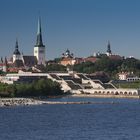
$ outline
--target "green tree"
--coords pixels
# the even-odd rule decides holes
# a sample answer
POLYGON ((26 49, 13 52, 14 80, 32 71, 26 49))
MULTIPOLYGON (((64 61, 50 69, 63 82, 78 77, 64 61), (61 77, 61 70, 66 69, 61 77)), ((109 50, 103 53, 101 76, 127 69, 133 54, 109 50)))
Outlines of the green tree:
POLYGON ((49 64, 51 65, 47 65, 44 69, 44 72, 55 71, 66 71, 66 67, 62 65, 58 64, 49 64))

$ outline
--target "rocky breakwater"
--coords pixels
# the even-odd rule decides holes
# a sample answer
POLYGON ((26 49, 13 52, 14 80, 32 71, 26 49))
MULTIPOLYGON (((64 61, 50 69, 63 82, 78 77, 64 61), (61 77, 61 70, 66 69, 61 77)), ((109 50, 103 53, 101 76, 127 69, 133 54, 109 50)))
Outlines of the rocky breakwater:
POLYGON ((24 105, 22 106, 29 105, 37 105, 42 104, 42 101, 37 100, 28 98, 1 98, 0 101, 0 107, 9 106, 15 106, 24 105))
POLYGON ((35 105, 50 104, 54 105, 53 104, 55 105, 56 104, 62 105, 60 104, 114 104, 114 102, 82 102, 84 101, 78 102, 62 102, 56 101, 58 102, 52 101, 43 100, 28 98, 0 98, 0 107, 16 106, 24 106, 35 105))

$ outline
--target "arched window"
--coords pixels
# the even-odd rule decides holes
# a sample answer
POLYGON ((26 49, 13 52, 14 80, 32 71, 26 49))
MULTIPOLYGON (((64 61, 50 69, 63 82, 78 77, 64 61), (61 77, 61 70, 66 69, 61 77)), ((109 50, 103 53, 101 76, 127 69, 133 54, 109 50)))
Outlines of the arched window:
POLYGON ((127 92, 124 92, 124 95, 127 95, 127 92))
POLYGON ((112 90, 111 94, 114 95, 114 92, 112 90))
POLYGON ((97 94, 97 91, 94 91, 94 94, 97 94))
POLYGON ((133 92, 133 95, 138 95, 137 92, 133 92))
POLYGON ((121 96, 123 93, 124 92, 120 92, 121 96))
POLYGON ((107 90, 107 94, 110 94, 109 90, 108 92, 107 90))

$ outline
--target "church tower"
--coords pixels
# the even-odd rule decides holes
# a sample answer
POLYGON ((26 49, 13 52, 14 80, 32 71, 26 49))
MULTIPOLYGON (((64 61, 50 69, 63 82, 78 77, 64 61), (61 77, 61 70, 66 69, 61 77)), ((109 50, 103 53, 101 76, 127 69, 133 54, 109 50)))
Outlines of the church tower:
POLYGON ((38 23, 38 27, 37 36, 36 45, 34 47, 34 56, 36 56, 38 63, 38 65, 45 65, 45 45, 43 45, 42 37, 41 24, 41 20, 39 17, 38 23))
POLYGON ((13 58, 13 62, 14 64, 15 60, 21 60, 21 55, 19 50, 18 49, 18 41, 16 39, 15 51, 14 49, 13 58))
POLYGON ((108 40, 107 51, 106 53, 108 57, 109 56, 112 54, 110 42, 108 40))

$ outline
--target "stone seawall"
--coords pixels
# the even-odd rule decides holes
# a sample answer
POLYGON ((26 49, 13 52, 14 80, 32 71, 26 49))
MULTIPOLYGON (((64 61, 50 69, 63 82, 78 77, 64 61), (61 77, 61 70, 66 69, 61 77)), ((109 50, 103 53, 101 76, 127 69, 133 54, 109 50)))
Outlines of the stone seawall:
MULTIPOLYGON (((97 104, 101 103, 102 105, 102 102, 89 102, 85 101, 77 102, 62 102, 48 101, 45 99, 40 100, 40 99, 24 98, 0 98, 0 107, 13 106, 24 106, 35 105, 50 104, 97 104)), ((67 98, 72 97, 89 97, 93 98, 91 97, 96 98, 127 98, 140 99, 140 96, 138 95, 103 95, 87 94, 75 94, 66 96, 67 98)), ((112 102, 109 102, 109 104, 112 104, 112 102)))
POLYGON ((71 104, 114 104, 114 102, 90 102, 86 101, 74 102, 66 102, 52 101, 42 100, 38 100, 26 98, 1 98, 0 101, 0 107, 16 106, 23 106, 36 105, 49 104, 53 105, 57 104, 61 105, 62 103, 62 105, 71 104))
POLYGON ((140 96, 138 95, 110 95, 96 94, 74 94, 71 96, 76 97, 89 97, 102 98, 127 98, 140 99, 140 96))
POLYGON ((11 106, 26 105, 37 105, 42 104, 42 101, 37 100, 28 98, 0 98, 0 107, 7 106, 11 106))

